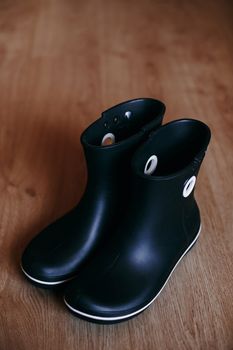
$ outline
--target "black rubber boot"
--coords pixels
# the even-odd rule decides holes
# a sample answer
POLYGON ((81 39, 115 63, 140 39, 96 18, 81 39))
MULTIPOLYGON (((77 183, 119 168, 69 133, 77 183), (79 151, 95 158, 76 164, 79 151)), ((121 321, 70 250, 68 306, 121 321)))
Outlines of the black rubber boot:
POLYGON ((104 323, 111 323, 124 321, 135 316, 144 310, 152 303, 162 290, 176 266, 197 240, 201 227, 199 210, 194 197, 194 188, 198 172, 210 139, 210 130, 205 124, 199 121, 190 119, 183 119, 166 124, 150 135, 148 140, 137 150, 132 160, 131 189, 130 195, 127 201, 128 206, 125 215, 119 216, 116 229, 112 224, 108 240, 99 252, 68 286, 64 300, 69 309, 78 316, 93 322, 104 323))
POLYGON ((130 181, 129 174, 131 157, 136 148, 147 136, 150 131, 160 126, 165 112, 165 107, 163 103, 157 100, 147 98, 128 101, 115 106, 102 113, 102 117, 95 122, 85 130, 81 137, 81 141, 84 149, 88 171, 88 180, 85 192, 79 204, 70 212, 46 228, 31 241, 24 252, 21 262, 21 266, 25 275, 35 284, 48 288, 65 282, 74 276, 91 255, 102 240, 113 228, 124 210, 124 205, 127 201, 127 195, 130 181))

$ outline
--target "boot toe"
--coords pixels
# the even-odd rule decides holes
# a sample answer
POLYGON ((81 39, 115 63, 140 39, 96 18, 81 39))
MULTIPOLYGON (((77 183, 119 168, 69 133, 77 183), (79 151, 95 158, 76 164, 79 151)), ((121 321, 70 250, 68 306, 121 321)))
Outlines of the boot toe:
POLYGON ((67 307, 77 316, 81 318, 87 319, 88 321, 95 322, 102 322, 106 323, 120 319, 124 318, 125 314, 126 316, 128 315, 121 311, 119 313, 119 307, 115 305, 111 305, 107 302, 105 303, 99 299, 95 296, 90 294, 89 295, 80 293, 81 294, 77 293, 75 297, 70 297, 67 293, 64 297, 64 301, 67 307))
POLYGON ((46 261, 43 257, 42 255, 40 259, 28 259, 26 254, 25 253, 22 257, 21 264, 21 268, 26 277, 33 282, 37 284, 46 285, 54 285, 62 283, 66 281, 66 278, 63 276, 58 274, 57 267, 57 266, 52 265, 50 261, 46 261))
MULTIPOLYGON (((30 241, 22 255, 21 262, 21 268, 23 272, 30 281, 36 284, 42 285, 54 285, 62 283, 67 280, 68 276, 67 270, 69 266, 67 263, 67 257, 64 252, 64 245, 66 241, 67 231, 69 232, 69 226, 66 231, 64 228, 67 221, 71 215, 70 213, 48 226, 30 241)), ((69 250, 69 245, 67 249, 69 250)))
POLYGON ((69 287, 66 291, 64 298, 64 301, 67 307, 77 316, 88 320, 88 321, 100 323, 111 323, 122 322, 135 316, 145 309, 149 299, 149 290, 144 286, 138 286, 138 288, 131 288, 123 284, 116 286, 117 283, 112 284, 106 281, 106 283, 90 284, 85 287, 82 283, 78 283, 78 279, 75 281, 70 283, 69 287))
POLYGON ((65 282, 69 279, 69 275, 67 272, 67 265, 62 264, 60 249, 56 250, 56 254, 50 249, 38 250, 36 243, 35 245, 33 240, 25 250, 22 256, 21 261, 21 268, 26 277, 31 281, 36 284, 43 286, 51 286, 65 282))

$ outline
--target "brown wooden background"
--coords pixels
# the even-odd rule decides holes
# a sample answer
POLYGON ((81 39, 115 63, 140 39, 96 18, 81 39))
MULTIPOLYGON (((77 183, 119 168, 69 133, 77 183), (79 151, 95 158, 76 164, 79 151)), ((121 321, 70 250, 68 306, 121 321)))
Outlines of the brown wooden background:
POLYGON ((194 1, 176 0, 90 0, 1 0, 0 5, 0 286, 0 350, 80 349, 117 350, 136 349, 149 350, 156 349, 187 350, 233 349, 233 200, 233 164, 232 160, 233 142, 233 1, 198 0, 194 1), (31 237, 46 225, 73 207, 84 189, 86 173, 79 137, 82 130, 100 115, 101 111, 120 101, 141 96, 150 96, 164 100, 167 106, 166 121, 179 117, 187 116, 201 119, 210 125, 213 135, 211 145, 201 171, 197 188, 197 196, 202 213, 203 229, 199 242, 181 263, 157 301, 143 314, 129 322, 111 326, 93 325, 75 318, 66 310, 58 295, 31 286, 24 278, 19 270, 19 261, 22 250, 31 237))

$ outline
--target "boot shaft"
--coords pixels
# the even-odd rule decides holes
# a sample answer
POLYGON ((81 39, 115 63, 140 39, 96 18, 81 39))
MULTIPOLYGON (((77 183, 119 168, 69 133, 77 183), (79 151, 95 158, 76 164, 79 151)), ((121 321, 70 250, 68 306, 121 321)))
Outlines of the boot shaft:
POLYGON ((200 227, 200 215, 198 207, 194 197, 196 179, 208 145, 210 140, 210 130, 205 124, 199 121, 190 119, 182 119, 167 124, 161 127, 151 134, 149 138, 136 152, 132 160, 132 184, 131 216, 135 215, 135 227, 143 226, 141 230, 135 230, 140 237, 140 231, 149 231, 153 238, 154 232, 159 231, 161 235, 160 239, 167 241, 171 243, 178 240, 185 241, 191 241, 193 237, 198 231, 200 227))
POLYGON ((88 174, 88 184, 93 183, 94 186, 110 185, 111 188, 113 182, 120 182, 125 183, 129 175, 130 167, 130 160, 136 148, 147 136, 149 132, 161 125, 162 119, 165 112, 165 107, 163 103, 157 100, 146 98, 148 99, 141 99, 131 100, 115 106, 103 112, 101 117, 87 128, 81 136, 81 140, 84 150, 87 164, 88 174), (101 144, 106 135, 111 135, 115 139, 115 143, 105 146, 101 144))
POLYGON ((132 169, 138 186, 142 186, 144 191, 152 196, 156 197, 158 201, 165 200, 167 203, 183 201, 185 202, 194 197, 194 187, 198 173, 211 137, 210 131, 207 125, 200 121, 191 119, 180 119, 164 125, 150 134, 148 141, 143 144, 137 151, 134 156, 132 162, 132 169))

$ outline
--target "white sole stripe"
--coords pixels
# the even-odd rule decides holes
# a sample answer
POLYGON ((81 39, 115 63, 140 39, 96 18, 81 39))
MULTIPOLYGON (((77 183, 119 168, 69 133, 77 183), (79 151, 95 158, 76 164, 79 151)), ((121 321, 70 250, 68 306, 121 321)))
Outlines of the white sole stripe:
POLYGON ((31 276, 23 269, 22 264, 20 265, 23 272, 29 279, 33 281, 42 285, 58 285, 66 282, 74 278, 75 277, 71 277, 71 278, 59 281, 52 282, 48 282, 37 279, 31 276))

